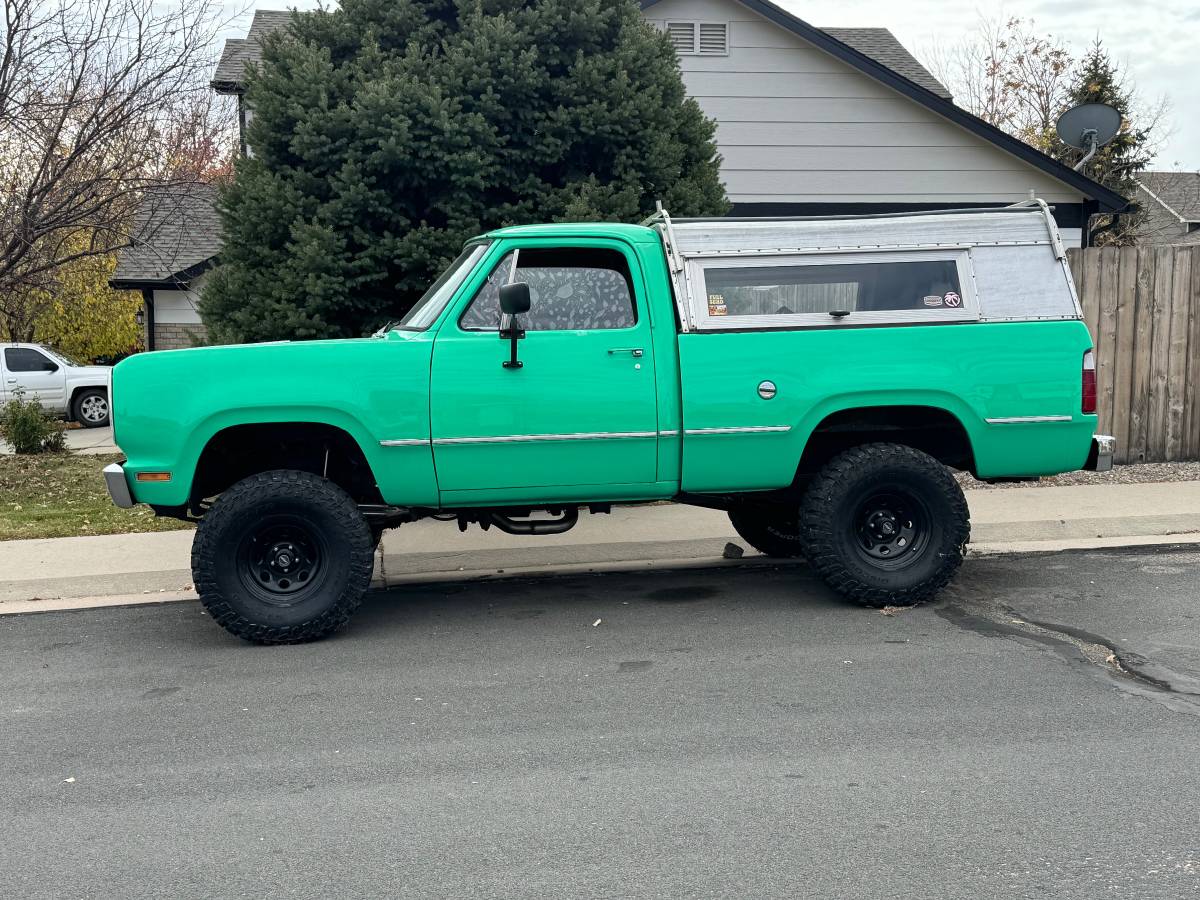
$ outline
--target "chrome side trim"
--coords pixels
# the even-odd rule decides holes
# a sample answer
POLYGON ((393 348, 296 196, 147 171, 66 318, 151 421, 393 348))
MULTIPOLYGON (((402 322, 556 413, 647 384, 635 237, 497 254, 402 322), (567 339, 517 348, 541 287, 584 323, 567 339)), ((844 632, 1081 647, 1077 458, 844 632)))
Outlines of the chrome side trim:
POLYGON ((426 438, 408 439, 382 440, 378 443, 384 447, 400 447, 426 445, 430 443, 430 439, 426 438))
POLYGON ((118 463, 113 463, 102 469, 108 491, 115 506, 122 509, 132 508, 135 504, 122 465, 118 463))
POLYGON ((549 442, 583 440, 613 440, 655 438, 659 436, 657 431, 641 431, 637 432, 596 432, 549 434, 490 436, 437 438, 432 441, 436 445, 448 445, 494 443, 535 442, 549 442))
POLYGON ((688 429, 684 430, 686 435, 720 435, 766 433, 782 433, 791 431, 791 425, 776 425, 770 426, 723 427, 688 429))
POLYGON ((1051 416, 1021 416, 989 418, 985 420, 988 424, 1031 424, 1044 423, 1067 422, 1072 421, 1072 416, 1066 415, 1053 415, 1051 416))
POLYGON ((677 429, 669 429, 667 430, 661 430, 658 432, 659 436, 664 437, 671 437, 678 436, 681 432, 677 429))

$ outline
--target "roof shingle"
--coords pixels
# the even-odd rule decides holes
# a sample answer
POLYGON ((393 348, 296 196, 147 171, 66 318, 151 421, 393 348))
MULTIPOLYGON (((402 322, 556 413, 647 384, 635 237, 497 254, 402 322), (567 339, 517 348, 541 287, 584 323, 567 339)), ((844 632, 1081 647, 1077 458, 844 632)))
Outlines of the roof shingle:
POLYGON ((187 184, 155 189, 147 192, 132 225, 132 244, 120 252, 112 283, 124 287, 134 287, 170 283, 183 273, 209 262, 218 254, 221 244, 221 227, 216 207, 217 186, 209 184, 187 184))
POLYGON ((222 93, 239 93, 243 87, 246 64, 262 62, 262 40, 268 34, 288 24, 292 20, 293 12, 289 10, 256 10, 245 39, 228 39, 225 43, 221 57, 211 82, 213 88, 222 93))
POLYGON ((1178 217, 1188 222, 1200 222, 1200 172, 1153 172, 1147 171, 1139 174, 1135 180, 1178 217))
POLYGON ((950 92, 910 53, 887 28, 825 28, 820 29, 845 44, 884 65, 916 84, 946 99, 952 98, 950 92))

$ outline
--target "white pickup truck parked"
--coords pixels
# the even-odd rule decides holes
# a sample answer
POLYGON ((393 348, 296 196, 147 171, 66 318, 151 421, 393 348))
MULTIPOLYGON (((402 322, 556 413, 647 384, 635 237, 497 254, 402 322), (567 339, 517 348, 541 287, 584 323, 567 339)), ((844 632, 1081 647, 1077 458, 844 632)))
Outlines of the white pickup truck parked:
POLYGON ((6 403, 20 390, 25 400, 35 400, 48 412, 76 421, 90 428, 110 425, 109 382, 111 367, 82 365, 59 352, 39 344, 27 343, 4 344, 0 357, 0 403, 6 403))

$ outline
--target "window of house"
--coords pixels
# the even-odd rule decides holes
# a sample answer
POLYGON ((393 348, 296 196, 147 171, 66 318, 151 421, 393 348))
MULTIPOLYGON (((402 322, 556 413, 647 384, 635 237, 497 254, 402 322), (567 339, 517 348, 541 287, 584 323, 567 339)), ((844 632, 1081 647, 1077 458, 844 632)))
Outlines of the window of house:
POLYGON ((966 251, 888 253, 815 254, 811 256, 701 259, 690 262, 696 320, 706 328, 751 327, 773 327, 942 321, 978 318, 973 293, 969 288, 966 251))
POLYGON ((668 21, 665 25, 666 32, 679 55, 728 55, 728 23, 685 21, 668 21))
POLYGON ((593 248, 534 249, 526 248, 506 255, 496 266, 460 320, 461 327, 467 330, 489 331, 498 329, 500 320, 499 288, 512 280, 529 284, 531 303, 529 312, 520 317, 521 326, 528 331, 617 329, 633 327, 636 323, 631 274, 625 256, 617 250, 593 248))
POLYGON ((24 348, 5 348, 5 362, 7 369, 11 372, 41 372, 48 371, 51 361, 35 350, 24 348))

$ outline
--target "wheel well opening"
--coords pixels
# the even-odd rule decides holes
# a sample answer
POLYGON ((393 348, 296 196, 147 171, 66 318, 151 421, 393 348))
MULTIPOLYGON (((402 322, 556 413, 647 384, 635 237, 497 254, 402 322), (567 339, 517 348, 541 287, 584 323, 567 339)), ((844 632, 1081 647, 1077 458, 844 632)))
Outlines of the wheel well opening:
POLYGON ((210 439, 200 457, 193 482, 191 504, 194 510, 200 501, 217 495, 242 479, 261 472, 279 469, 306 471, 326 478, 339 486, 358 503, 383 503, 372 469, 360 446, 352 436, 340 428, 320 423, 264 423, 235 426, 220 431, 210 439))
POLYGON ((891 406, 854 408, 834 413, 822 420, 809 438, 797 470, 797 479, 813 474, 835 456, 851 447, 867 443, 888 442, 907 445, 927 453, 951 468, 975 473, 975 462, 969 436, 959 419, 948 411, 934 407, 914 406, 891 406))

